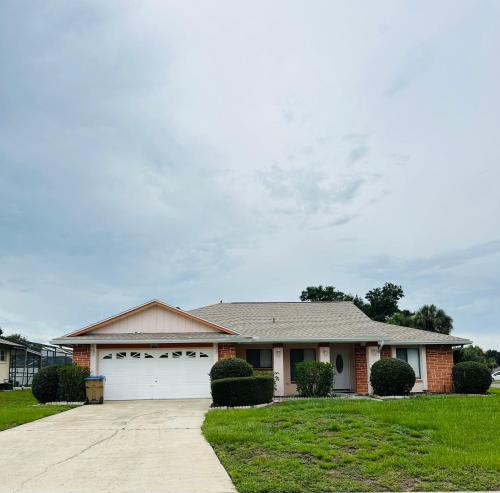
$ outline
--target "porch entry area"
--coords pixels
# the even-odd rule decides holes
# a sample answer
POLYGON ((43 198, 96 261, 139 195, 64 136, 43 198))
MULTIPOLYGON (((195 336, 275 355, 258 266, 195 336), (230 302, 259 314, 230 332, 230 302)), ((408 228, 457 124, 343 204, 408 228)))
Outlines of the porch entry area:
POLYGON ((278 375, 276 396, 292 396, 297 394, 295 379, 297 363, 313 360, 332 363, 335 371, 334 389, 338 391, 353 391, 355 387, 354 344, 290 344, 276 345, 250 344, 248 345, 238 345, 236 349, 236 356, 247 361, 258 371, 272 371, 278 375))

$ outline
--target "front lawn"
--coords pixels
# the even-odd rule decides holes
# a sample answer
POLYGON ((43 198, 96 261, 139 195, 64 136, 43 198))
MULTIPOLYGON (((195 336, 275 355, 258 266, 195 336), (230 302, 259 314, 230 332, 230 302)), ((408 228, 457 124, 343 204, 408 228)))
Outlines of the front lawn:
POLYGON ((10 428, 70 409, 75 406, 62 405, 58 406, 52 405, 39 406, 29 389, 13 391, 0 391, 0 431, 10 428))
POLYGON ((245 410, 215 410, 208 412, 203 431, 233 480, 240 493, 360 491, 461 490, 500 490, 500 395, 475 397, 421 397, 404 400, 372 401, 330 399, 288 401, 271 407, 245 410))

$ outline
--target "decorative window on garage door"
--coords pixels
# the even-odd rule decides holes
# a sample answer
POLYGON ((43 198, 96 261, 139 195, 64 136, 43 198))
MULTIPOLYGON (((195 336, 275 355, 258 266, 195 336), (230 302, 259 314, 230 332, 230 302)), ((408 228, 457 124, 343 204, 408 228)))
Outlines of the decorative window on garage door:
POLYGON ((194 351, 186 351, 186 356, 189 358, 195 358, 196 356, 196 352, 194 351))
POLYGON ((101 358, 104 359, 112 359, 112 353, 108 353, 106 354, 101 358))
POLYGON ((173 351, 172 354, 172 358, 178 358, 182 357, 182 351, 173 351))
POLYGON ((168 358, 169 356, 169 354, 170 353, 166 352, 162 354, 161 353, 160 358, 168 358))
POLYGON ((200 352, 199 355, 200 358, 204 358, 209 357, 208 354, 204 353, 205 352, 200 352))
POLYGON ((125 359, 126 357, 126 352, 117 352, 116 355, 116 359, 125 359))

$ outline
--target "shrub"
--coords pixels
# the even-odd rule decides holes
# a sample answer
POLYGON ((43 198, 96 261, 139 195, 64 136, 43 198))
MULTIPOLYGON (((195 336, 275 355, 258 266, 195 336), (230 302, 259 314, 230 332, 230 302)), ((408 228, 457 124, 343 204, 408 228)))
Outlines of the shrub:
POLYGON ((486 393, 492 382, 490 371, 485 364, 473 361, 465 361, 455 365, 452 370, 453 381, 455 392, 460 393, 481 394, 486 393))
POLYGON ((61 366, 57 365, 50 365, 52 366, 43 367, 34 375, 32 383, 32 392, 35 398, 41 403, 52 402, 57 400, 59 377, 58 370, 61 366))
POLYGON ((296 377, 297 391, 301 397, 324 397, 330 395, 332 391, 334 379, 334 372, 332 363, 313 361, 307 361, 296 364, 296 377))
POLYGON ((388 358, 379 360, 372 365, 371 370, 370 380, 374 393, 381 396, 396 395, 404 395, 408 394, 414 385, 416 380, 414 371, 409 364, 401 360, 393 358, 388 358))
POLYGON ((249 377, 227 378, 224 379, 212 380, 211 387, 213 402, 215 406, 238 406, 253 405, 271 402, 273 396, 274 380, 272 376, 251 376, 249 377))
POLYGON ((62 366, 58 370, 59 381, 58 390, 58 401, 79 402, 84 402, 86 399, 85 380, 84 379, 89 376, 89 369, 76 365, 62 366))
POLYGON ((212 366, 210 373, 210 377, 212 381, 214 380, 238 377, 247 377, 253 375, 253 369, 251 365, 243 359, 237 358, 225 358, 218 361, 212 366))

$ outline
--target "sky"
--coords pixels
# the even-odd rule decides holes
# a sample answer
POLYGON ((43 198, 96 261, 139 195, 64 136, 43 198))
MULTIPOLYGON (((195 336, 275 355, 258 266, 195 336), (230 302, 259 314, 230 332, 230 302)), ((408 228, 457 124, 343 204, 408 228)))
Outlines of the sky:
POLYGON ((3 0, 0 4, 0 325, 5 333, 20 332, 35 341, 45 341, 154 298, 187 309, 223 301, 296 301, 305 286, 322 284, 360 295, 388 281, 402 285, 406 295, 399 306, 413 310, 432 302, 454 317, 454 335, 468 337, 485 349, 500 347, 500 3, 493 1, 221 1, 51 1, 3 0))

